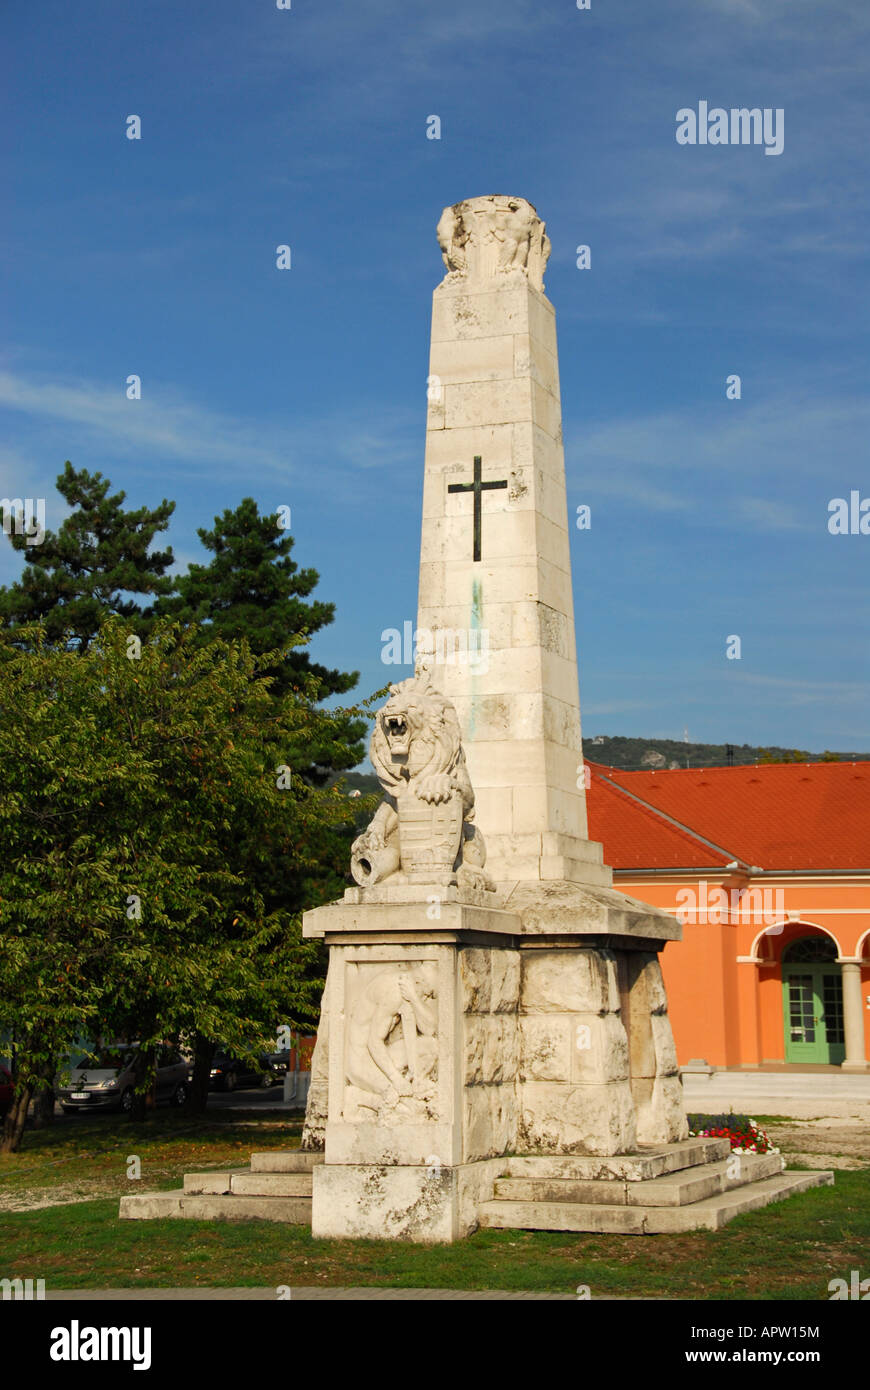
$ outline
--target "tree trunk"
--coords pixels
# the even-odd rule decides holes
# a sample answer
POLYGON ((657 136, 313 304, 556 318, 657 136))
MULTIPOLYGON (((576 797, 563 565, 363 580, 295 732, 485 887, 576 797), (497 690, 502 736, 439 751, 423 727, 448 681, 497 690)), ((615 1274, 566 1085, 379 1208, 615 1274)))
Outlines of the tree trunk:
POLYGON ((197 1032, 194 1044, 194 1065, 185 1110, 186 1115, 200 1115, 205 1113, 207 1107, 211 1066, 216 1045, 197 1032))
POLYGON ((156 1106, 156 1076, 155 1072, 156 1048, 151 1046, 142 1052, 135 1070, 134 1086, 136 1087, 130 1112, 130 1119, 141 1123, 156 1106), (140 1084, 149 1077, 149 1084, 146 1090, 139 1090, 140 1084))
POLYGON ((17 1153, 19 1149, 33 1092, 33 1084, 30 1083, 16 1088, 9 1110, 4 1118, 2 1138, 0 1142, 0 1152, 17 1153))
POLYGON ((56 1074, 55 1064, 52 1062, 39 1067, 40 1083, 35 1087, 34 1108, 34 1128, 40 1128, 53 1124, 55 1117, 55 1093, 54 1086, 56 1074))

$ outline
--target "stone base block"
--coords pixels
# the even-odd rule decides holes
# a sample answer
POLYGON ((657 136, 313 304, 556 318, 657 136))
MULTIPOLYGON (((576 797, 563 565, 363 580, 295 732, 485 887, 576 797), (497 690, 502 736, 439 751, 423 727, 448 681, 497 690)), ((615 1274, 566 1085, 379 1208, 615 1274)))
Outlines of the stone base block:
POLYGON ((423 1124, 408 1124, 392 1127, 372 1122, 350 1123, 335 1122, 328 1125, 326 1133, 325 1157, 327 1165, 343 1165, 426 1166, 432 1162, 432 1155, 451 1155, 455 1149, 452 1125, 435 1123, 423 1124))
POLYGON ((313 1170, 312 1234, 316 1238, 338 1238, 393 1239, 425 1244, 450 1243, 471 1233, 479 1224, 478 1207, 492 1196, 495 1180, 504 1167, 504 1159, 495 1159, 449 1167, 392 1167, 384 1165, 323 1164, 313 1170))
POLYGON ((599 1085, 567 1085, 549 1082, 530 1082, 522 1086, 520 1129, 520 1144, 524 1152, 567 1155, 571 1154, 614 1155, 632 1151, 636 1146, 635 1114, 629 1082, 622 1081, 599 1085))
POLYGON ((529 1156, 509 1158, 495 1184, 493 1198, 480 1205, 480 1224, 485 1227, 635 1234, 672 1233, 702 1229, 716 1230, 735 1216, 759 1208, 813 1186, 833 1183, 831 1172, 782 1172, 781 1154, 732 1154, 728 1141, 694 1139, 642 1154, 628 1154, 605 1159, 529 1156))

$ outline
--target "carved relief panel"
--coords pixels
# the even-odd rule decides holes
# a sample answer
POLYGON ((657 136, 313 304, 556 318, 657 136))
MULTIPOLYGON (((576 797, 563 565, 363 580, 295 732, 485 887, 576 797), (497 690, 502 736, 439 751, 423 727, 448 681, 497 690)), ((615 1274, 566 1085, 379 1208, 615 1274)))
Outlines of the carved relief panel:
POLYGON ((342 1163, 429 1164, 434 1158, 445 1167, 455 1160, 458 1141, 455 1134, 456 1091, 454 1022, 455 1002, 455 948, 449 945, 383 942, 371 945, 331 946, 330 997, 329 1101, 325 1137, 327 1161, 342 1163))
POLYGON ((345 1026, 343 1118, 349 1122, 370 1121, 393 1124, 435 1121, 439 1118, 438 1097, 438 966, 435 960, 420 959, 389 963, 348 961, 345 985, 345 1026))

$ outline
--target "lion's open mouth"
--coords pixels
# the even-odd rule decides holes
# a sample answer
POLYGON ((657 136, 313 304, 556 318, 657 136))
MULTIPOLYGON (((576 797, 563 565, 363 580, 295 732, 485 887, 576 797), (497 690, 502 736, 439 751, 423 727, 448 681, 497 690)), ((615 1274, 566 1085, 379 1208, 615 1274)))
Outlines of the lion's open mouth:
POLYGON ((407 722, 403 716, 388 716, 385 720, 385 733, 391 753, 394 757, 407 756, 409 751, 410 735, 410 730, 407 722))

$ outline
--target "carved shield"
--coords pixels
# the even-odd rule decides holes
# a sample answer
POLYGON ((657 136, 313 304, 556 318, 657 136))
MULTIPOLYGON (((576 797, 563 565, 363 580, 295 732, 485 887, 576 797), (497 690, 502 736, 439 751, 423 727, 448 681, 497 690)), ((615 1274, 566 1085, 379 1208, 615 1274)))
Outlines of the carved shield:
POLYGON ((453 868, 459 852, 463 819, 462 797, 455 790, 448 801, 430 804, 420 799, 410 790, 397 797, 401 867, 410 882, 448 883, 453 878, 453 868))

